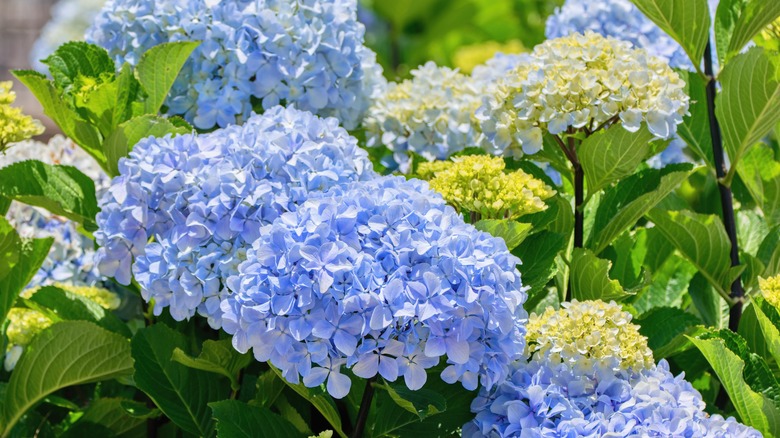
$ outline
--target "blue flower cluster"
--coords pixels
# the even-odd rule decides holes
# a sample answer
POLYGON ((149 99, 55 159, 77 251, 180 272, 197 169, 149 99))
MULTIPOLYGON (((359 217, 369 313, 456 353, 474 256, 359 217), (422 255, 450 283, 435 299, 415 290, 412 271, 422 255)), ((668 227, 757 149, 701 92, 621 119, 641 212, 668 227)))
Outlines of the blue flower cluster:
POLYGON ((280 369, 287 380, 311 387, 327 382, 328 393, 340 399, 348 394, 351 380, 340 372, 345 366, 358 376, 367 379, 378 374, 392 382, 403 375, 406 386, 415 391, 426 383, 426 370, 438 364, 443 356, 448 365, 440 376, 448 383, 461 382, 467 389, 490 388, 507 378, 511 362, 522 357, 527 314, 521 307, 526 298, 516 266, 519 261, 509 253, 504 242, 465 223, 462 218, 423 182, 396 177, 383 177, 339 187, 311 198, 293 213, 284 214, 256 241, 237 275, 227 281, 235 293, 223 301, 223 328, 233 335, 234 346, 242 353, 252 348, 257 361, 269 361, 280 369))
POLYGON ((551 437, 566 436, 589 437, 637 437, 660 436, 699 437, 761 437, 756 430, 738 423, 733 418, 725 419, 718 415, 709 416, 704 410, 704 403, 700 395, 681 375, 676 377, 670 373, 667 363, 662 360, 656 367, 631 375, 616 373, 609 363, 598 369, 581 369, 574 365, 559 363, 553 364, 543 360, 517 365, 511 377, 491 392, 483 390, 472 404, 472 411, 477 414, 473 421, 464 426, 463 437, 512 437, 516 436, 551 437))
POLYGON ((374 53, 363 45, 365 28, 356 19, 356 1, 349 0, 110 0, 87 33, 87 40, 106 48, 117 63, 136 64, 145 51, 158 44, 171 41, 202 41, 175 82, 166 103, 170 114, 182 115, 200 130, 244 122, 256 108, 268 109, 281 103, 307 110, 322 116, 335 116, 350 130, 360 123, 371 96, 384 81, 374 53))
POLYGON ((119 161, 120 176, 116 177, 100 202, 102 210, 97 217, 99 229, 94 235, 100 246, 99 261, 101 272, 125 285, 131 281, 131 269, 146 301, 154 300, 156 315, 169 305, 171 314, 177 321, 190 317, 197 311, 207 317, 214 328, 220 327, 220 299, 226 292, 224 280, 236 273, 238 265, 247 258, 247 250, 260 235, 262 228, 307 199, 310 192, 324 190, 339 184, 371 178, 374 174, 368 156, 334 118, 321 119, 308 112, 275 106, 260 116, 252 116, 244 126, 233 126, 202 135, 191 134, 174 137, 144 139, 136 145, 128 158, 119 161))

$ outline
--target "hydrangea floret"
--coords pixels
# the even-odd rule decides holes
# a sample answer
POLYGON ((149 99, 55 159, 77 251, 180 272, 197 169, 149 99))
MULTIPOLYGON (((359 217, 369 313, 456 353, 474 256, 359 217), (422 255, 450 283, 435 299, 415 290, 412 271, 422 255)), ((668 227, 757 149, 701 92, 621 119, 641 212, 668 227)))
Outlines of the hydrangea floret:
POLYGON ((125 62, 135 65, 146 50, 163 42, 186 41, 202 41, 183 68, 168 97, 167 104, 169 114, 181 115, 196 127, 204 130, 243 122, 249 118, 253 110, 269 109, 279 104, 290 105, 324 116, 335 116, 349 129, 355 128, 361 120, 371 97, 385 83, 374 54, 363 45, 365 28, 356 18, 356 1, 350 0, 305 1, 295 0, 230 0, 222 1, 200 0, 109 0, 87 33, 87 40, 106 48, 118 64, 125 62))
POLYGON ((607 37, 588 31, 584 34, 577 33, 540 44, 531 54, 532 60, 523 64, 500 79, 494 95, 486 97, 476 114, 489 151, 495 154, 518 156, 536 153, 542 146, 542 137, 545 132, 556 135, 577 130, 591 133, 617 122, 630 131, 637 131, 644 122, 656 138, 668 139, 674 136, 677 126, 688 112, 689 98, 686 94, 684 80, 660 59, 649 55, 644 50, 632 48, 630 43, 607 37))
POLYGON ((447 67, 441 67, 430 61, 411 72, 412 78, 401 82, 388 84, 386 92, 375 100, 364 121, 368 146, 385 146, 393 152, 391 166, 396 166, 404 173, 409 172, 411 164, 410 153, 418 154, 428 161, 446 159, 455 153, 477 145, 477 136, 471 116, 479 105, 479 88, 474 85, 468 76, 447 67))
POLYGON ((764 279, 759 277, 759 287, 761 291, 764 298, 773 306, 780 309, 780 275, 775 276, 764 279))
POLYGON ((433 172, 423 168, 423 173, 434 173, 433 177, 430 181, 431 188, 440 193, 449 204, 454 206, 457 211, 465 215, 471 214, 472 223, 482 219, 516 219, 524 215, 544 211, 547 207, 544 201, 556 193, 542 181, 534 178, 520 169, 505 174, 505 163, 502 158, 483 155, 471 155, 455 158, 444 167, 433 172))
POLYGON ((495 41, 491 41, 459 47, 453 56, 453 63, 456 68, 467 74, 471 74, 476 67, 484 64, 494 57, 501 55, 511 55, 529 51, 519 40, 510 40, 503 43, 495 41))
POLYGON ((129 156, 119 161, 119 175, 100 201, 101 211, 97 217, 98 228, 95 237, 100 246, 99 265, 102 273, 115 278, 122 284, 129 284, 132 274, 140 286, 143 299, 154 302, 154 312, 159 315, 167 306, 175 320, 187 319, 198 311, 207 317, 214 328, 220 327, 220 299, 227 291, 224 282, 246 258, 247 251, 260 235, 262 227, 270 224, 283 213, 293 210, 313 192, 324 190, 339 184, 371 178, 374 174, 366 152, 357 146, 357 140, 340 127, 336 118, 322 119, 307 112, 291 108, 275 107, 248 120, 246 124, 217 130, 208 134, 190 134, 173 137, 143 139, 135 146, 129 156))
POLYGON ((13 84, 9 81, 2 81, 0 84, 0 154, 2 154, 11 143, 20 142, 36 135, 43 133, 44 129, 43 125, 38 121, 29 116, 25 115, 20 108, 10 106, 15 102, 16 96, 15 92, 11 90, 13 84))
POLYGON ((329 393, 338 399, 348 395, 351 381, 343 372, 346 367, 361 379, 379 375, 391 382, 403 376, 407 388, 417 390, 427 381, 426 370, 445 360, 441 377, 447 383, 461 382, 466 389, 491 388, 507 376, 511 362, 522 357, 527 314, 521 306, 527 297, 516 268, 518 261, 507 249, 504 242, 465 223, 462 218, 422 181, 400 177, 383 177, 340 187, 311 198, 294 212, 282 215, 254 244, 236 276, 228 281, 235 293, 223 301, 223 328, 233 335, 233 344, 241 353, 252 349, 256 359, 278 366, 286 380, 312 387, 325 383, 329 393))

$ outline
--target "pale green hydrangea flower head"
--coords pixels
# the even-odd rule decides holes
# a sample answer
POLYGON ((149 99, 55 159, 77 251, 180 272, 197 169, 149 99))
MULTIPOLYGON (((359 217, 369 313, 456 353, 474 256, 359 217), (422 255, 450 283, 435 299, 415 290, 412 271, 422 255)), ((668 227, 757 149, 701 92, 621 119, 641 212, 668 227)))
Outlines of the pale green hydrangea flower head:
POLYGON ((14 103, 16 97, 15 93, 11 90, 12 82, 8 81, 6 82, 0 82, 0 154, 4 151, 9 144, 19 142, 40 134, 44 131, 43 125, 38 121, 29 116, 23 114, 21 109, 10 106, 14 103))
POLYGON ((767 278, 768 279, 759 278, 759 286, 765 300, 769 303, 776 308, 780 309, 780 275, 775 276, 767 278))

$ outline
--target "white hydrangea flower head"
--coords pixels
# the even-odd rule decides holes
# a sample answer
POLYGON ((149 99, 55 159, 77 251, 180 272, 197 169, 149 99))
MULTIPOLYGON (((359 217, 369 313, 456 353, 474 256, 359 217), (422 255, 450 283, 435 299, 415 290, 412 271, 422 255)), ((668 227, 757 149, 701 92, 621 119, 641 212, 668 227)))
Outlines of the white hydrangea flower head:
POLYGON ((577 33, 544 42, 536 47, 528 60, 499 79, 493 94, 485 97, 475 115, 485 139, 483 144, 490 153, 519 157, 524 154, 533 154, 542 147, 542 138, 545 132, 556 135, 572 130, 591 132, 617 122, 631 132, 638 131, 642 123, 646 123, 651 133, 660 140, 674 137, 677 126, 688 112, 689 101, 682 78, 660 59, 649 55, 643 49, 634 49, 630 43, 607 37, 589 31, 584 34, 577 33))
POLYGON ((431 61, 411 72, 412 78, 401 82, 388 84, 384 94, 375 99, 364 122, 367 133, 369 146, 387 146, 393 153, 394 164, 405 174, 410 168, 410 152, 416 153, 429 161, 446 159, 455 153, 468 147, 477 146, 477 139, 472 116, 479 104, 479 89, 468 76, 447 67, 440 67, 431 61))

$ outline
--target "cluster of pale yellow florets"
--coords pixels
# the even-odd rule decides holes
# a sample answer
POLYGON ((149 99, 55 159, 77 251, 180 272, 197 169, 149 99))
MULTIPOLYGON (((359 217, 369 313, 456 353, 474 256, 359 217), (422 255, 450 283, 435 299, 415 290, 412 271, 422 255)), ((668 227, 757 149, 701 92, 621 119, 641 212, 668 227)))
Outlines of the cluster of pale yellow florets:
POLYGON ((0 153, 11 143, 19 142, 42 133, 44 129, 40 122, 22 113, 21 109, 10 106, 14 103, 16 97, 15 93, 11 90, 12 82, 0 82, 0 153))
POLYGON ((631 322, 632 316, 614 302, 607 303, 602 301, 579 301, 575 300, 569 303, 562 303, 559 311, 549 307, 542 315, 531 315, 527 327, 527 353, 532 359, 552 361, 554 363, 562 362, 588 367, 597 364, 615 363, 620 369, 637 371, 654 366, 654 360, 646 338, 639 333, 639 327, 631 322))
POLYGON ((534 153, 542 147, 542 136, 546 132, 556 135, 572 130, 593 131, 619 121, 628 131, 637 131, 643 121, 657 138, 670 139, 688 111, 689 99, 685 92, 685 81, 663 61, 647 54, 644 50, 632 48, 630 43, 589 32, 545 41, 535 48, 528 60, 499 80, 494 95, 486 97, 476 113, 480 128, 487 141, 485 145, 492 153, 518 156, 524 153, 534 153))
POLYGON ((456 68, 465 73, 469 74, 478 66, 484 64, 498 53, 511 54, 523 53, 528 51, 524 45, 519 40, 511 40, 504 43, 493 41, 470 45, 460 47, 455 53, 453 57, 453 63, 456 68))
POLYGON ((768 279, 759 278, 759 286, 762 293, 766 301, 776 308, 780 309, 780 275, 775 276, 767 278, 768 279))
POLYGON ((474 155, 455 158, 451 161, 443 161, 420 164, 418 175, 430 178, 430 187, 442 194, 443 198, 460 212, 476 214, 475 219, 515 219, 527 214, 537 213, 548 208, 543 201, 554 195, 555 191, 543 182, 520 170, 506 173, 504 159, 483 155, 474 155))

